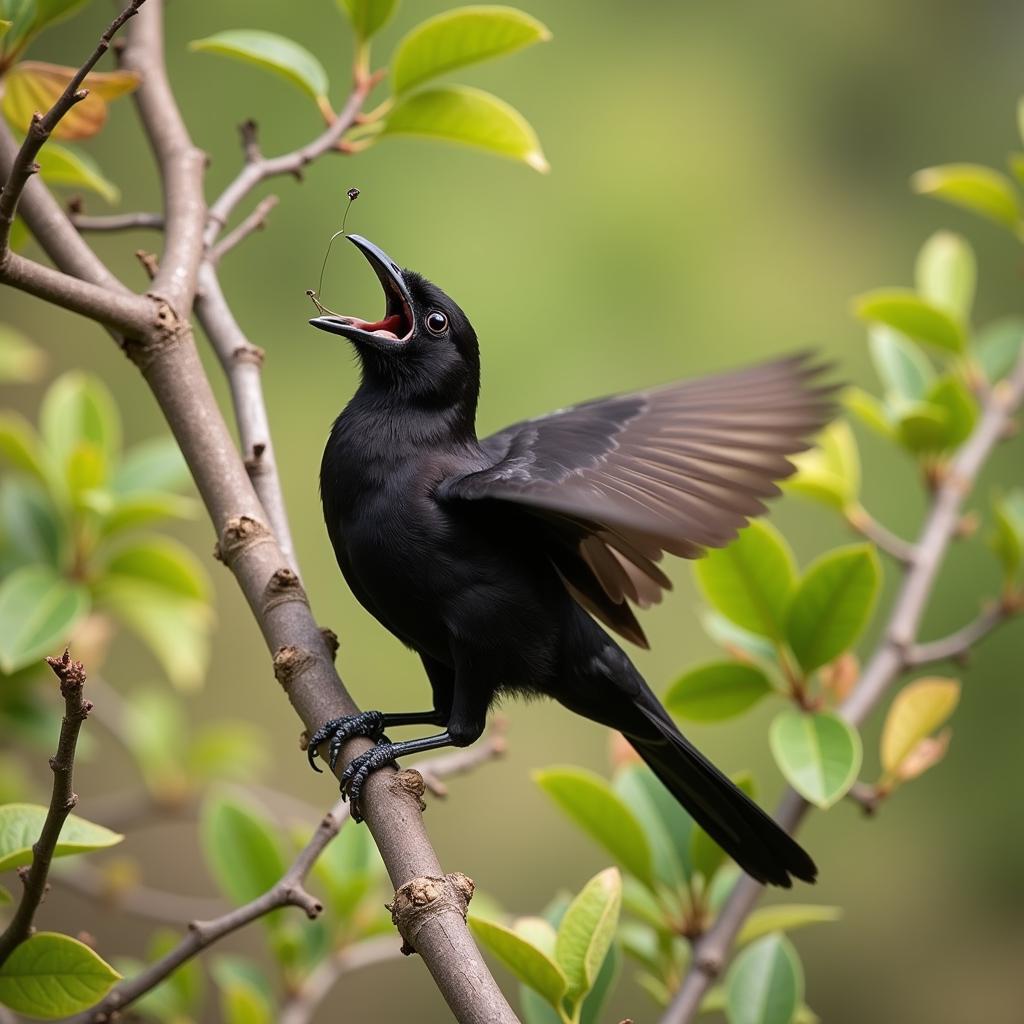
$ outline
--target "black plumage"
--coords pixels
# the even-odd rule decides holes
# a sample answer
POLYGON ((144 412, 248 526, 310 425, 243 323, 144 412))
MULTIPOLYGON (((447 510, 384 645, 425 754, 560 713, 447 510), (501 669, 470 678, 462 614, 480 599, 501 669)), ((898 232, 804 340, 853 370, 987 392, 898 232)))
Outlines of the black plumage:
POLYGON ((325 314, 309 322, 353 341, 360 358, 363 381, 331 431, 320 473, 325 522, 342 572, 360 603, 421 658, 433 691, 433 708, 422 713, 366 713, 326 724, 311 740, 310 757, 329 741, 332 760, 350 735, 371 735, 379 745, 351 763, 341 783, 355 803, 367 774, 400 755, 478 739, 496 694, 545 694, 585 717, 621 731, 684 807, 749 874, 762 881, 789 886, 791 875, 811 882, 817 870, 805 852, 684 738, 626 655, 596 620, 643 647, 647 641, 631 607, 656 602, 671 583, 657 564, 664 551, 690 559, 729 542, 792 470, 789 460, 830 417, 830 389, 820 384, 820 370, 808 355, 793 356, 746 370, 588 402, 525 422, 478 441, 474 428, 481 370, 476 335, 464 313, 448 296, 359 236, 349 236, 377 273, 388 301, 385 316, 377 323, 325 314), (381 738, 387 727, 429 722, 445 728, 436 735, 393 744, 381 738))

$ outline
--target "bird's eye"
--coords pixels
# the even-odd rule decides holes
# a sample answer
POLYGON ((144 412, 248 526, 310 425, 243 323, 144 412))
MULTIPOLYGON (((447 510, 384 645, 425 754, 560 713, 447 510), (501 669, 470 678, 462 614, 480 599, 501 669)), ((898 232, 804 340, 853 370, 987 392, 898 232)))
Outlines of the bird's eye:
POLYGON ((444 334, 448 326, 448 319, 446 315, 438 311, 433 311, 426 317, 426 325, 429 331, 436 335, 444 334))

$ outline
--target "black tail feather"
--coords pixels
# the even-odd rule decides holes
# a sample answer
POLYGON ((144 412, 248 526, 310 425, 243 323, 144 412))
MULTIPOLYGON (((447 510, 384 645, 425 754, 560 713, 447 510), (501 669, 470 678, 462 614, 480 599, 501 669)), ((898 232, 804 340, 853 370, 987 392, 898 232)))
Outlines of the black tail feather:
POLYGON ((814 862, 801 846, 681 735, 667 716, 641 706, 639 710, 657 731, 657 738, 626 736, 633 746, 662 782, 697 822, 747 873, 760 882, 791 887, 791 876, 813 884, 818 873, 814 862))

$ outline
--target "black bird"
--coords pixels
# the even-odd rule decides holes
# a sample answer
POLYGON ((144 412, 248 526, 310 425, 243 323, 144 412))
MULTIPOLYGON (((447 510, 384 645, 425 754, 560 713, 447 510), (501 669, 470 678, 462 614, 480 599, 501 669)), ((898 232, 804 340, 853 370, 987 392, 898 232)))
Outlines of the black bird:
POLYGON ((622 732, 677 800, 740 866, 757 880, 789 887, 791 876, 813 882, 817 869, 808 854, 683 736, 627 656, 598 622, 643 647, 647 641, 631 607, 655 602, 671 583, 657 564, 664 551, 690 559, 728 543, 792 470, 789 460, 830 417, 829 389, 816 382, 819 370, 805 354, 718 376, 582 403, 478 439, 474 428, 481 374, 476 333, 458 304, 419 274, 402 269, 372 242, 350 235, 378 276, 386 297, 386 315, 376 323, 330 314, 309 320, 312 325, 351 340, 361 361, 362 379, 357 392, 333 425, 321 466, 321 494, 327 529, 343 575, 360 603, 421 658, 433 692, 433 710, 416 713, 368 712, 326 723, 310 740, 310 762, 328 740, 332 767, 348 737, 369 735, 378 745, 351 761, 341 780, 356 812, 361 787, 369 773, 405 754, 474 742, 483 732, 488 708, 499 694, 542 694, 597 722, 622 732), (426 738, 390 743, 385 728, 432 723, 444 730, 426 738))

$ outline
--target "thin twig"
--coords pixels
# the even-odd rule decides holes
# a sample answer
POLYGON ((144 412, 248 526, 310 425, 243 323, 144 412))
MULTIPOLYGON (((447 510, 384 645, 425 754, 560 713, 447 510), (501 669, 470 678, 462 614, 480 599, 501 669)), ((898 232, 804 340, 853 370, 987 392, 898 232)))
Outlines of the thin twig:
POLYGON ((58 679, 65 706, 56 753, 49 763, 54 777, 49 807, 38 839, 32 846, 33 861, 24 876, 24 886, 18 906, 8 926, 0 937, 0 966, 4 963, 15 947, 30 936, 35 913, 47 890, 47 879, 60 834, 66 820, 79 800, 73 789, 74 762, 79 732, 93 705, 82 696, 86 675, 82 662, 71 661, 70 654, 66 649, 62 658, 46 658, 58 679))
POLYGON ((895 534, 868 513, 866 509, 859 505, 845 511, 845 517, 850 527, 872 542, 882 551, 904 566, 912 564, 915 552, 914 545, 895 534))
MULTIPOLYGON (((1024 352, 1011 375, 992 390, 972 434, 959 449, 932 495, 930 510, 914 550, 912 562, 891 611, 883 636, 851 695, 840 708, 840 715, 853 726, 860 726, 907 666, 927 601, 946 552, 957 531, 962 503, 972 488, 978 474, 996 444, 1004 437, 1005 427, 1024 399, 1024 352)), ((745 875, 741 878, 710 929, 696 942, 690 967, 660 1024, 687 1024, 696 1018, 705 995, 722 970, 741 927, 759 899, 764 886, 745 875)), ((780 826, 794 833, 811 807, 794 790, 786 790, 775 816, 780 826)))
POLYGON ((159 213, 138 212, 101 216, 94 216, 81 213, 71 212, 69 216, 72 223, 79 232, 109 233, 130 230, 162 230, 164 226, 164 219, 159 213))
POLYGON ((219 242, 210 248, 207 258, 212 265, 217 265, 222 257, 256 231, 264 228, 269 214, 279 202, 279 197, 275 195, 269 195, 259 202, 252 212, 231 231, 222 237, 219 242))
POLYGON ((1008 597, 985 608, 974 620, 952 634, 937 640, 910 646, 905 655, 906 664, 911 668, 946 660, 957 661, 963 659, 986 636, 1010 617, 1021 612, 1022 608, 1020 601, 1008 597))
POLYGON ((859 781, 853 784, 846 794, 846 799, 858 805, 866 816, 874 816, 877 812, 882 801, 887 794, 876 786, 859 781))

